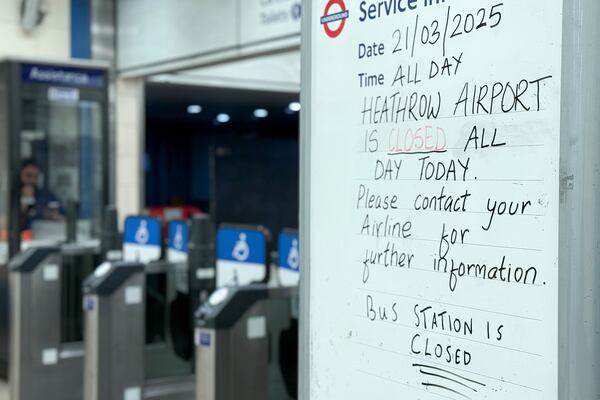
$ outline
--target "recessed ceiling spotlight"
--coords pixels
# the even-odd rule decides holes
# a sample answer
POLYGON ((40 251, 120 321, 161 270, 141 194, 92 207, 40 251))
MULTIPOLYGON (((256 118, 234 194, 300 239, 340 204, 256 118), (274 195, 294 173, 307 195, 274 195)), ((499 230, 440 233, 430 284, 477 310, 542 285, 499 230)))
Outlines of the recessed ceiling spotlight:
POLYGON ((187 112, 190 114, 198 114, 202 112, 202 108, 201 106, 196 104, 192 104, 187 107, 187 112))
POLYGON ((219 123, 224 124, 230 121, 230 117, 228 114, 224 113, 221 113, 216 116, 216 121, 219 123))
POLYGON ((254 110, 254 114, 253 112, 255 118, 266 118, 268 115, 268 111, 265 109, 261 109, 263 108, 254 110))
POLYGON ((295 112, 299 112, 301 109, 301 104, 298 102, 291 102, 288 107, 290 111, 295 112))

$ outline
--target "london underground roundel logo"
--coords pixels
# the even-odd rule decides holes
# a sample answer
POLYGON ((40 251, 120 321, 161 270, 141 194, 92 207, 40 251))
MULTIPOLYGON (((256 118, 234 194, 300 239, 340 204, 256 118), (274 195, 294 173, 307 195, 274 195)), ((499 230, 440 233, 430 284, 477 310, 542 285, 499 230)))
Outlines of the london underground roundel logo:
POLYGON ((349 13, 343 0, 329 0, 325 8, 324 13, 320 20, 321 23, 324 27, 325 33, 331 38, 336 38, 341 34, 344 28, 346 21, 349 17, 349 13), (332 10, 336 5, 339 10, 332 10))

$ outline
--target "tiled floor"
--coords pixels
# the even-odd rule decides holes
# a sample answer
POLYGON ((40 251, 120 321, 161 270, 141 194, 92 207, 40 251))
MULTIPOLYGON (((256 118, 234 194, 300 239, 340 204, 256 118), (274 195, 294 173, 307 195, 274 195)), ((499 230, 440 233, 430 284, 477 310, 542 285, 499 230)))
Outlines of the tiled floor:
POLYGON ((0 380, 0 400, 8 400, 8 387, 6 383, 6 382, 0 380))

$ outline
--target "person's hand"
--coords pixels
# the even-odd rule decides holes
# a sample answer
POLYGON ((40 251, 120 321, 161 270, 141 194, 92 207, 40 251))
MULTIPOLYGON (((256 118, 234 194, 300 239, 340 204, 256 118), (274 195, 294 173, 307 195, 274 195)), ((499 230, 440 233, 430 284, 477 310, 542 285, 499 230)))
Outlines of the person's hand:
POLYGON ((65 217, 56 209, 52 209, 48 208, 43 211, 43 218, 49 220, 59 222, 65 222, 65 217))

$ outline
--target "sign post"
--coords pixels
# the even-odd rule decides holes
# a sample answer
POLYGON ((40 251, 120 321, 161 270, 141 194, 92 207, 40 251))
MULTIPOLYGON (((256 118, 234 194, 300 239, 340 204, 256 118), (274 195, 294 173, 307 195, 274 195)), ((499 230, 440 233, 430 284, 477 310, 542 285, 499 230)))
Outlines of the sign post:
POLYGON ((554 399, 597 398, 600 394, 599 383, 590 373, 600 359, 598 325, 600 279, 595 271, 600 253, 580 243, 590 237, 597 243, 599 207, 597 177, 585 172, 599 169, 598 140, 592 135, 600 126, 592 106, 599 107, 600 89, 584 90, 594 79, 592 71, 599 66, 600 53, 594 42, 598 29, 588 16, 600 12, 600 7, 591 1, 556 0, 536 2, 402 0, 385 2, 369 1, 321 0, 304 3, 301 186, 301 258, 305 260, 301 282, 301 398, 309 400, 382 398, 459 399, 554 399))

